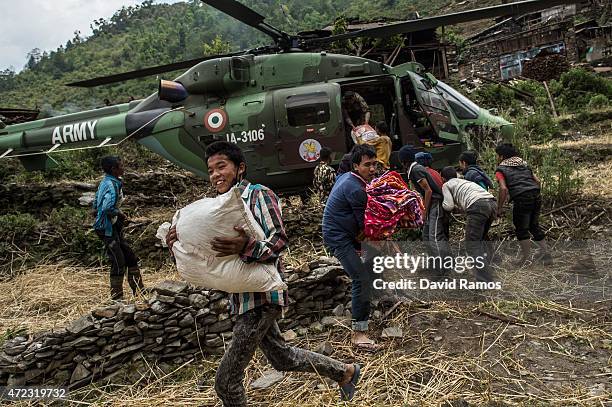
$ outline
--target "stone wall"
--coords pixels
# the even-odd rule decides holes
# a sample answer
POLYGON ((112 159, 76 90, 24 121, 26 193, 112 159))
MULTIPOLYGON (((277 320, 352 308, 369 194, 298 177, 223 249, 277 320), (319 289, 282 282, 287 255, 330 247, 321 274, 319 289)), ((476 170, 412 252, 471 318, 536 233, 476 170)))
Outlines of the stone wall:
MULTIPOLYGON (((228 299, 225 293, 193 288, 182 282, 165 281, 154 289, 147 301, 133 304, 116 304, 93 310, 66 327, 25 337, 16 337, 4 343, 0 351, 0 386, 49 384, 69 386, 75 388, 102 379, 110 380, 124 372, 127 366, 144 365, 143 359, 165 363, 177 364, 208 354, 222 354, 231 338, 233 321, 228 312, 228 299)), ((307 328, 318 330, 322 329, 320 317, 333 313, 341 318, 350 299, 350 283, 336 259, 321 258, 302 270, 287 275, 291 305, 279 325, 282 330, 294 329, 301 334, 307 328)), ((288 336, 296 335, 294 331, 287 331, 288 336)), ((130 370, 138 376, 138 368, 130 370)), ((324 317, 322 323, 330 323, 324 317)))
POLYGON ((96 186, 88 183, 43 184, 26 184, 8 183, 6 184, 0 184, 0 214, 20 212, 31 213, 36 214, 48 212, 57 207, 61 207, 67 204, 71 206, 78 206, 80 197, 85 194, 95 191, 96 186))
MULTIPOLYGON (((93 196, 97 188, 97 183, 73 182, 42 184, 32 183, 27 184, 17 183, 0 184, 0 214, 16 212, 23 212, 35 214, 47 213, 55 208, 65 206, 89 206, 93 200, 93 196)), ((144 173, 126 173, 123 177, 125 187, 126 205, 131 206, 166 206, 177 201, 177 195, 196 189, 201 193, 205 193, 208 188, 204 180, 193 175, 179 173, 148 172, 144 173)))

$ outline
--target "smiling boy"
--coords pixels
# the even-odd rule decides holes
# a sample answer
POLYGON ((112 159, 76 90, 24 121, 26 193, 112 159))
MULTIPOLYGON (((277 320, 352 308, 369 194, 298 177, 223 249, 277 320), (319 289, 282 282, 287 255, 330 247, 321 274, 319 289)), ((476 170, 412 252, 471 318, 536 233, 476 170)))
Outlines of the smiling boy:
MULTIPOLYGON (((281 290, 261 293, 234 293, 230 295, 230 312, 236 316, 231 344, 227 349, 218 367, 215 382, 215 389, 225 407, 247 406, 247 401, 243 384, 245 371, 258 346, 275 369, 281 371, 292 371, 313 372, 330 378, 338 382, 342 399, 351 400, 361 371, 358 364, 345 364, 323 355, 288 345, 282 336, 277 323, 283 309, 288 303, 288 291, 281 290)), ((234 226, 238 236, 231 238, 213 238, 212 248, 218 252, 218 256, 237 255, 245 262, 255 262, 274 263, 282 276, 283 267, 280 254, 288 245, 278 198, 272 191, 264 186, 251 184, 245 177, 247 169, 243 152, 234 144, 222 140, 209 145, 206 150, 206 158, 210 180, 218 194, 226 193, 234 186, 238 188, 246 205, 264 231, 265 239, 259 241, 247 235, 242 227, 234 226)), ((170 249, 177 240, 176 229, 172 228, 166 240, 170 249)))

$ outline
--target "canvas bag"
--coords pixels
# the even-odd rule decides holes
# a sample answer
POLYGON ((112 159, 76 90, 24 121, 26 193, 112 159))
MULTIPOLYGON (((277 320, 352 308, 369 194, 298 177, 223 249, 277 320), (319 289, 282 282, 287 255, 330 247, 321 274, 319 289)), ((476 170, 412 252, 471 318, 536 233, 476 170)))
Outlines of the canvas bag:
MULTIPOLYGON (((246 263, 237 255, 215 257, 219 253, 212 249, 211 242, 214 237, 234 237, 238 235, 233 226, 243 226, 247 234, 258 240, 265 240, 264 232, 244 203, 238 188, 234 187, 227 192, 214 198, 206 198, 196 201, 181 209, 174 216, 172 224, 176 226, 178 240, 172 247, 179 275, 192 285, 234 293, 251 292, 263 292, 287 289, 286 285, 282 280, 275 265, 255 262, 246 263)), ((157 236, 165 240, 168 225, 161 225, 157 236)))

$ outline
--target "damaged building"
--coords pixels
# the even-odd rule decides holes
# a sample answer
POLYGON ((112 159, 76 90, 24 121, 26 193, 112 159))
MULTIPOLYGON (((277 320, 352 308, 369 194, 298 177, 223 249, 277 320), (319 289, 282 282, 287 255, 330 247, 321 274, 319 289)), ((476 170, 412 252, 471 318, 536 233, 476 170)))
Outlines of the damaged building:
POLYGON ((601 16, 604 9, 610 5, 604 0, 589 0, 514 17, 504 18, 486 29, 471 36, 466 39, 466 48, 462 53, 459 65, 459 74, 462 78, 478 75, 494 79, 506 80, 529 74, 535 79, 554 78, 571 64, 585 60, 594 64, 605 64, 610 62, 611 31, 609 22, 600 26, 597 21, 601 16))
MULTIPOLYGON (((367 41, 354 41, 349 44, 344 43, 349 53, 385 63, 393 66, 412 61, 417 61, 423 65, 438 78, 447 78, 449 74, 457 71, 456 48, 453 44, 443 41, 438 34, 437 27, 433 27, 399 35, 391 40, 367 41)), ((343 31, 350 32, 380 27, 405 22, 406 20, 392 20, 384 18, 366 22, 355 18, 349 18, 344 21, 343 31)), ((317 32, 318 35, 328 36, 334 33, 335 25, 330 25, 317 32)), ((409 14, 407 20, 417 20, 421 18, 418 12, 409 14)), ((303 32, 299 35, 306 35, 313 32, 303 32)))

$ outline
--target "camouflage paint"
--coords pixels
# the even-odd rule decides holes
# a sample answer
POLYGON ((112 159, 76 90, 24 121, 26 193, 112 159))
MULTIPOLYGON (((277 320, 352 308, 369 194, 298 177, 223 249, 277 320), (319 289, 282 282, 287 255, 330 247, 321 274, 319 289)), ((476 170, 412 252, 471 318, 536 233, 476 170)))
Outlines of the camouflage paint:
MULTIPOLYGON (((424 67, 416 62, 392 67, 365 58, 321 52, 317 53, 290 53, 219 58, 201 62, 176 78, 190 94, 184 101, 174 104, 159 99, 159 95, 154 94, 140 101, 0 128, 0 154, 8 158, 23 154, 39 154, 21 159, 29 168, 50 166, 54 163, 44 154, 56 144, 61 144, 54 151, 100 143, 108 138, 115 144, 130 136, 148 148, 184 168, 208 179, 203 153, 207 145, 216 140, 235 141, 245 152, 249 179, 282 191, 302 191, 310 181, 315 162, 300 155, 300 146, 312 148, 317 143, 304 141, 312 139, 320 145, 332 148, 337 163, 346 149, 345 132, 341 110, 341 86, 356 81, 384 81, 390 85, 395 83, 394 109, 400 123, 399 131, 403 142, 412 142, 418 147, 432 152, 436 163, 454 164, 457 156, 466 146, 462 143, 463 125, 451 114, 450 122, 459 129, 458 143, 440 148, 425 148, 416 137, 408 136, 410 129, 402 106, 400 80, 411 72, 424 73, 424 67), (297 100, 318 97, 323 94, 329 99, 329 115, 323 123, 290 125, 287 115, 287 104, 297 100)), ((512 125, 495 116, 482 114, 482 122, 498 123, 504 128, 512 125)))

